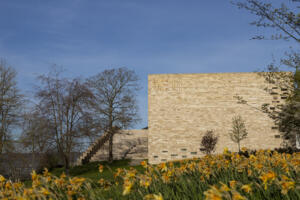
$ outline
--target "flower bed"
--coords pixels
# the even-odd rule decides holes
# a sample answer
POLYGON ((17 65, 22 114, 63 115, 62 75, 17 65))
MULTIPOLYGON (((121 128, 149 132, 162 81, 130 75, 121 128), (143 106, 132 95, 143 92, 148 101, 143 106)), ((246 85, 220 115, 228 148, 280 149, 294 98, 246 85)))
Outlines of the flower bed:
MULTIPOLYGON (((207 156, 200 159, 184 160, 176 162, 163 163, 155 166, 147 164, 144 160, 141 164, 146 170, 142 173, 133 168, 125 169, 119 168, 113 172, 114 176, 113 180, 101 179, 96 183, 81 177, 68 177, 63 174, 59 177, 53 176, 46 170, 41 174, 32 173, 32 186, 27 188, 21 182, 11 182, 0 175, 0 198, 15 199, 154 199, 158 200, 165 199, 176 199, 180 200, 187 199, 232 199, 236 200, 241 199, 300 199, 300 153, 287 154, 261 150, 249 156, 246 156, 230 152, 225 149, 223 154, 217 155, 207 156)), ((104 170, 109 170, 109 166, 99 165, 99 173, 103 173, 104 170)))

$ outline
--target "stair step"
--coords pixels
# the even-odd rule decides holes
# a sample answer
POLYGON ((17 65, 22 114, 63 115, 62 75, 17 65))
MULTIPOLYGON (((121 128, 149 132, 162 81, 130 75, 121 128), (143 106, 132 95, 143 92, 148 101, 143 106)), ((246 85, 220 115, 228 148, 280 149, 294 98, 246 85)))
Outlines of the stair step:
POLYGON ((105 133, 101 135, 99 139, 98 139, 80 156, 76 163, 78 165, 86 163, 88 163, 93 156, 94 155, 98 152, 101 147, 107 142, 109 138, 109 135, 106 131, 105 133))

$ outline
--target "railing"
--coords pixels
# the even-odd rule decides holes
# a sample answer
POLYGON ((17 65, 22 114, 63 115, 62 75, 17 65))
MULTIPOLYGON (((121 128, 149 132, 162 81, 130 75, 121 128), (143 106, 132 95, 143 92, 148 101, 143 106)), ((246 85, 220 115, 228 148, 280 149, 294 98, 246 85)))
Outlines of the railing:
POLYGON ((77 166, 78 165, 89 163, 90 160, 99 150, 108 140, 110 135, 109 132, 105 132, 100 138, 96 140, 96 142, 91 145, 79 158, 77 162, 77 166))

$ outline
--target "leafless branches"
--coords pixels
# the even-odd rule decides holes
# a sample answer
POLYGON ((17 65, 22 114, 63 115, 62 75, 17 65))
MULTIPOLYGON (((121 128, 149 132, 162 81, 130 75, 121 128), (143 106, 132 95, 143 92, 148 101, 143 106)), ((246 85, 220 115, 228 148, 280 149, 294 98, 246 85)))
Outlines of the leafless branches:
POLYGON ((137 115, 136 93, 139 89, 138 78, 134 71, 130 70, 126 68, 119 68, 117 69, 106 70, 92 77, 87 80, 87 84, 92 92, 94 97, 91 105, 99 123, 104 131, 108 131, 111 135, 109 139, 109 160, 112 161, 113 159, 112 149, 113 143, 113 136, 116 130, 120 128, 125 128, 129 127, 139 120, 137 115))
POLYGON ((0 154, 8 150, 12 146, 11 144, 12 130, 19 124, 20 116, 20 111, 23 105, 22 96, 17 88, 16 83, 16 71, 12 67, 8 66, 4 60, 0 60, 0 154))

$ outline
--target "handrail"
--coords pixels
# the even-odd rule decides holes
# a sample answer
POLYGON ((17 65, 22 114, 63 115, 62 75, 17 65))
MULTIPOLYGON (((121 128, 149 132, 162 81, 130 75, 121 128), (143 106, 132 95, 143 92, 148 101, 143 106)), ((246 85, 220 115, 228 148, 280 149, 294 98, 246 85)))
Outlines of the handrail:
POLYGON ((79 164, 84 164, 89 163, 90 160, 99 150, 108 140, 110 135, 109 132, 105 132, 105 133, 101 135, 99 139, 88 148, 79 158, 77 162, 79 164))

